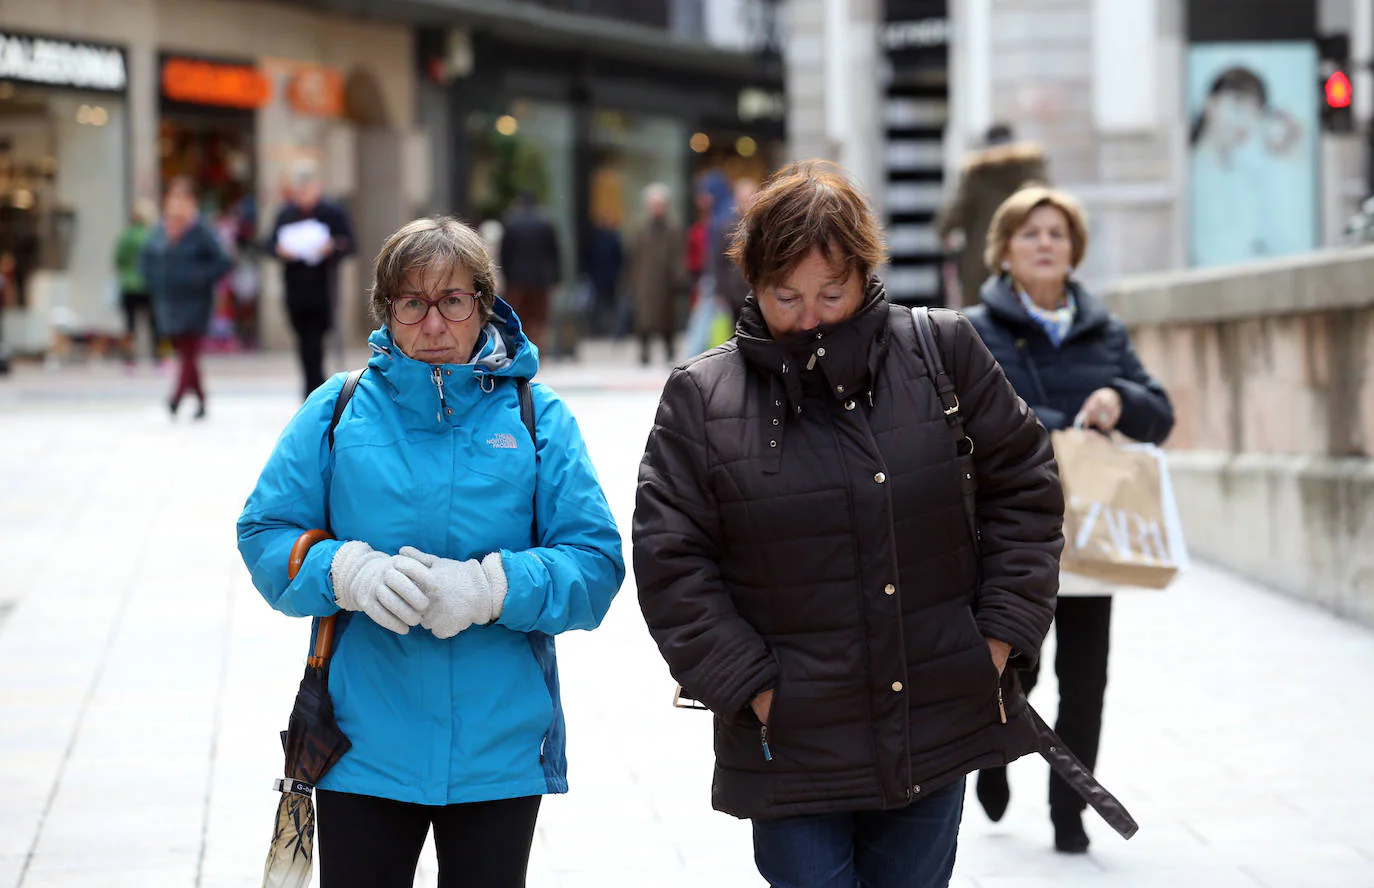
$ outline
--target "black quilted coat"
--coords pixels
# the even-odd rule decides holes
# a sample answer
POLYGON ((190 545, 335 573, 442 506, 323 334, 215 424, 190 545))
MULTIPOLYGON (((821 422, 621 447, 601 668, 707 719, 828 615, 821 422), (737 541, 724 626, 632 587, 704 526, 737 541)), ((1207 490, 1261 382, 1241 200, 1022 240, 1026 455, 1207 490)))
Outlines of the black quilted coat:
POLYGON ((954 380, 976 459, 982 558, 974 559, 955 470, 956 444, 916 345, 911 312, 890 305, 875 278, 862 310, 841 325, 781 341, 772 339, 752 298, 746 306, 735 339, 676 370, 667 382, 643 461, 633 525, 634 563, 643 614, 676 680, 715 713, 714 807, 737 816, 758 818, 901 807, 977 768, 1006 762, 1035 749, 1035 736, 991 658, 984 638, 998 638, 1034 657, 1051 622, 1056 594, 1063 502, 1048 436, 1015 393, 967 320, 952 311, 933 312, 943 362, 954 380), (766 733, 748 703, 769 687, 776 691, 766 733))

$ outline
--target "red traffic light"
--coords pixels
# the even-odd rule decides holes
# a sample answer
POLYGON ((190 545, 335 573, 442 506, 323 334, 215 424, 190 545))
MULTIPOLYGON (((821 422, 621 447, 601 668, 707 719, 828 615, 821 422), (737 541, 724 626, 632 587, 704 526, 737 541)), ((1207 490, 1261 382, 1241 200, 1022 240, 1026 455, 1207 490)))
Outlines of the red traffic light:
POLYGON ((1349 107, 1351 103, 1352 89, 1350 80, 1343 72, 1338 70, 1329 77, 1325 84, 1325 95, 1328 106, 1332 108, 1340 109, 1349 107))

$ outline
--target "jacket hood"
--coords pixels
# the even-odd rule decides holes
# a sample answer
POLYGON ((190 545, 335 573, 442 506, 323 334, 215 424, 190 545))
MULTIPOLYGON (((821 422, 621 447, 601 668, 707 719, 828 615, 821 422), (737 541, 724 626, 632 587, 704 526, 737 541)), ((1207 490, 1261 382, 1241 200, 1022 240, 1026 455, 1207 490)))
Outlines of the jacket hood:
POLYGON ((969 171, 1017 165, 1044 163, 1046 156, 1045 151, 1037 142, 1021 141, 984 148, 971 153, 963 163, 965 171, 969 171))
MULTIPOLYGON (((981 289, 980 298, 990 314, 1000 323, 1010 327, 1024 328, 1031 331, 1039 330, 1038 325, 1031 319, 1015 291, 1010 275, 1002 274, 988 279, 981 289)), ((1111 315, 1105 305, 1076 281, 1071 279, 1065 285, 1073 295, 1078 308, 1075 317, 1065 341, 1103 327, 1110 321, 1111 315)))

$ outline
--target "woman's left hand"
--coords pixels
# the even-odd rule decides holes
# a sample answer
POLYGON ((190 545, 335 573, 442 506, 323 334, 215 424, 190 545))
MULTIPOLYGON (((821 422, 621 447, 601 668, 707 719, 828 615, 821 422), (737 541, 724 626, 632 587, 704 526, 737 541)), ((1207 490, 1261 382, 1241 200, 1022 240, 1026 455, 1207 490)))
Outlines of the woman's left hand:
POLYGON ((1004 671, 1012 649, 1010 644, 996 639, 988 638, 987 642, 991 656, 1000 676, 1004 671))
POLYGON ((1075 420, 1075 424, 1098 429, 1104 432, 1111 432, 1119 422, 1122 410, 1122 402, 1120 394, 1113 388, 1103 387, 1092 392, 1084 403, 1075 420))

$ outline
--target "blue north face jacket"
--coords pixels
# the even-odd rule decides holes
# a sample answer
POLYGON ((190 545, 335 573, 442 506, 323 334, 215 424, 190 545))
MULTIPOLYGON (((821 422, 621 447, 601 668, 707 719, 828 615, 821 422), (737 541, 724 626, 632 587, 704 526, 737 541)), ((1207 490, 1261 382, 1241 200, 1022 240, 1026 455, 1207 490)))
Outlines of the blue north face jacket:
POLYGON ((342 617, 328 681, 338 720, 353 747, 318 784, 323 788, 433 806, 567 792, 564 725, 552 636, 569 629, 592 629, 602 621, 625 575, 621 539, 575 420, 561 399, 546 386, 532 385, 537 441, 533 444, 520 416, 516 378, 534 376, 539 360, 510 307, 498 299, 496 320, 487 324, 475 363, 434 367, 404 356, 384 328, 370 335, 374 355, 336 430, 332 454, 325 435, 345 374, 336 375, 312 395, 282 433, 238 522, 239 549, 257 588, 274 608, 294 617, 336 614, 329 567, 341 541, 360 540, 389 555, 407 545, 460 561, 500 551, 509 586, 500 619, 442 641, 420 626, 398 636, 357 612, 342 617), (336 540, 315 545, 293 582, 286 579, 289 550, 303 530, 325 527, 327 514, 336 540))

